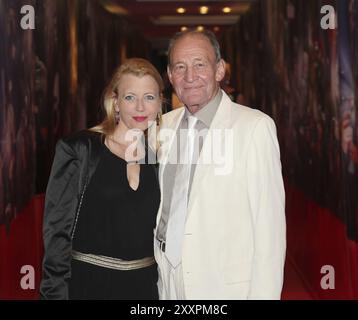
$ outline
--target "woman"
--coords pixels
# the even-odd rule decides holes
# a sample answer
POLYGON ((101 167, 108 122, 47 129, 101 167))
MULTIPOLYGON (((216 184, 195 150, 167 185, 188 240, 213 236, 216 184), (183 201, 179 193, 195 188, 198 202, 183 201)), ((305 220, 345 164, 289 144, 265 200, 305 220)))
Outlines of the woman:
POLYGON ((82 131, 72 136, 59 141, 46 193, 44 224, 44 234, 45 254, 43 264, 43 276, 40 291, 42 299, 157 299, 157 270, 153 255, 153 230, 160 199, 160 193, 154 164, 148 161, 153 152, 138 136, 138 132, 145 133, 151 125, 155 124, 161 110, 163 83, 158 71, 147 60, 136 58, 128 60, 116 70, 113 77, 104 92, 103 103, 106 117, 101 124, 89 130, 82 131))

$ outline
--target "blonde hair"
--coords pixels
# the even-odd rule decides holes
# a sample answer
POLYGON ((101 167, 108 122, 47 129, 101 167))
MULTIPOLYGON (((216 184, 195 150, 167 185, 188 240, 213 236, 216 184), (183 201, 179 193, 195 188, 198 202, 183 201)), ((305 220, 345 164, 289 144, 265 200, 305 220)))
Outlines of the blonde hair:
MULTIPOLYGON (((104 109, 105 117, 103 121, 98 125, 89 129, 92 131, 99 132, 106 136, 112 134, 117 124, 115 114, 115 99, 114 99, 117 95, 117 89, 123 75, 130 74, 138 77, 142 77, 148 75, 152 77, 156 82, 158 84, 161 101, 163 100, 163 96, 164 84, 162 78, 156 68, 147 60, 140 58, 131 58, 124 61, 115 71, 109 83, 104 90, 102 100, 102 106, 104 109)), ((159 113, 159 118, 161 115, 161 110, 159 113)))

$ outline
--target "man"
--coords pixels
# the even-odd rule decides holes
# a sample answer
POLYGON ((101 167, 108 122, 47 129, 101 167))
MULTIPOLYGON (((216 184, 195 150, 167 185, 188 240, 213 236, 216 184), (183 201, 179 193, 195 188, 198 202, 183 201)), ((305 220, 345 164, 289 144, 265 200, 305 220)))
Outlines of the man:
POLYGON ((159 268, 158 290, 161 299, 280 299, 282 285, 286 245, 285 234, 285 200, 281 169, 279 149, 274 122, 264 113, 233 103, 218 85, 225 75, 225 64, 220 55, 219 43, 211 32, 189 31, 175 35, 169 46, 168 59, 168 76, 180 100, 185 104, 185 108, 179 108, 165 115, 160 133, 161 146, 159 152, 160 159, 159 177, 162 194, 155 233, 155 255, 159 268), (199 136, 193 148, 193 135, 199 136), (184 152, 187 162, 181 157, 184 152), (199 149, 195 158, 195 147, 199 149), (220 156, 224 147, 224 157, 220 156))

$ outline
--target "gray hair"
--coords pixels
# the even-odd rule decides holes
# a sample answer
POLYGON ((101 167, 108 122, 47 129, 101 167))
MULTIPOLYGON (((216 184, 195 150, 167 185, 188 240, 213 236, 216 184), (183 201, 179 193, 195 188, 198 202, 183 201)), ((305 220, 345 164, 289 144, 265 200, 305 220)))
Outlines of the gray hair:
POLYGON ((214 33, 208 30, 201 31, 193 30, 188 30, 181 32, 177 32, 171 39, 169 43, 168 50, 168 65, 170 68, 171 62, 171 56, 173 48, 178 40, 188 35, 199 35, 204 37, 208 39, 213 49, 215 54, 216 62, 219 62, 221 59, 220 45, 214 33))

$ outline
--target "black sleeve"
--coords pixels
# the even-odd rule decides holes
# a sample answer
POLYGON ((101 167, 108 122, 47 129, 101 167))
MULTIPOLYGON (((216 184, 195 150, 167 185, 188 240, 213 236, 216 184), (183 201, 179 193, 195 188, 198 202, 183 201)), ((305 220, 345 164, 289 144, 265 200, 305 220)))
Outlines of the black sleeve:
POLYGON ((44 251, 43 268, 43 276, 40 287, 40 299, 68 299, 68 282, 71 276, 71 252, 72 248, 71 237, 71 233, 76 213, 79 195, 79 185, 80 165, 75 153, 71 146, 62 140, 57 143, 55 158, 53 163, 49 180, 46 192, 45 209, 43 227, 44 251))

